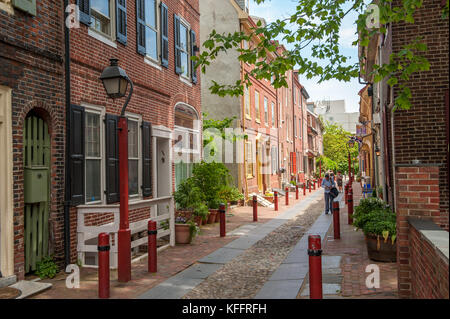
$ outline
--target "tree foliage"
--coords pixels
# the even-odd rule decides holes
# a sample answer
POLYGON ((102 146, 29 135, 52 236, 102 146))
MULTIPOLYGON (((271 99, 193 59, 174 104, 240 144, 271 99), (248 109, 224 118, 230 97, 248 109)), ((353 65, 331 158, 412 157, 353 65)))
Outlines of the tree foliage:
MULTIPOLYGON (((296 11, 289 17, 283 20, 279 19, 264 26, 258 21, 256 27, 252 29, 250 34, 239 32, 218 34, 214 29, 203 44, 204 49, 199 56, 193 58, 204 74, 207 66, 218 57, 220 53, 234 48, 240 53, 239 60, 253 64, 255 68, 241 80, 231 84, 225 84, 212 81, 211 92, 223 96, 227 95, 236 96, 243 94, 244 84, 251 85, 250 77, 271 81, 275 88, 287 87, 286 71, 295 68, 308 78, 319 77, 319 83, 332 79, 348 81, 359 76, 360 64, 350 62, 350 58, 342 53, 339 44, 339 32, 344 18, 351 12, 357 12, 356 33, 360 39, 352 43, 355 46, 359 45, 363 48, 368 46, 370 38, 376 34, 385 34, 389 23, 414 23, 414 13, 422 6, 423 0, 402 0, 393 5, 393 0, 377 0, 379 11, 379 26, 368 28, 367 21, 372 21, 374 10, 367 10, 367 0, 298 0, 296 11), (274 39, 280 38, 293 48, 268 59, 268 55, 276 51, 278 44, 274 39), (249 49, 240 48, 243 40, 248 41, 255 37, 259 38, 249 49), (309 46, 311 50, 311 57, 305 57, 304 49, 309 46)), ((411 36, 412 40, 399 51, 391 54, 389 61, 381 65, 375 65, 372 75, 375 83, 387 78, 389 85, 397 87, 399 92, 395 101, 395 108, 410 109, 411 90, 407 83, 413 73, 429 70, 429 62, 423 55, 427 48, 420 38, 411 36)), ((442 19, 448 19, 449 0, 442 10, 442 19)), ((258 4, 271 0, 255 0, 258 4)), ((360 60, 364 63, 364 57, 360 60)))

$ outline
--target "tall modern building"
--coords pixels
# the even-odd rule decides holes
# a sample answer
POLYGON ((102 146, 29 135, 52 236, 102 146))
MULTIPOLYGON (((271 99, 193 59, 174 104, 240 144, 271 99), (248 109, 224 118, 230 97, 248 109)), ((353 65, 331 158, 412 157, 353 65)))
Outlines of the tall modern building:
POLYGON ((341 124, 343 128, 353 134, 357 133, 356 132, 356 126, 359 122, 359 112, 346 112, 345 100, 325 100, 323 101, 319 101, 315 103, 314 112, 315 113, 322 116, 324 120, 333 123, 337 124, 341 124))

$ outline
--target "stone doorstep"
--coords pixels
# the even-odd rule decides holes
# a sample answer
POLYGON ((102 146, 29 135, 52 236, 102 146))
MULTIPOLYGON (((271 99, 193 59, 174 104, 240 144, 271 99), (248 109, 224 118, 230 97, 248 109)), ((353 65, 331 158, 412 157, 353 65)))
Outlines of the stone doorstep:
POLYGON ((0 288, 6 287, 12 285, 16 283, 17 279, 16 275, 11 275, 13 276, 1 277, 0 280, 0 288))
POLYGON ((15 299, 23 299, 48 289, 52 287, 52 283, 43 283, 32 281, 28 281, 22 280, 18 282, 10 286, 10 287, 18 289, 21 291, 21 295, 15 299))

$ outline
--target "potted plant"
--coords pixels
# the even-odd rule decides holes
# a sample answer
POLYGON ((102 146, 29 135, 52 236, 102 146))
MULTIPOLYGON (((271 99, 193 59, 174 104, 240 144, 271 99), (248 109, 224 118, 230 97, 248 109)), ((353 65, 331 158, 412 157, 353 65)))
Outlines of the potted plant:
POLYGON ((192 178, 189 178, 184 180, 178 185, 177 189, 174 193, 174 199, 176 203, 177 208, 175 216, 176 217, 180 216, 189 219, 193 216, 198 214, 196 214, 196 210, 201 212, 201 205, 203 204, 202 195, 200 189, 196 187, 192 178))
POLYGON ((191 242, 199 232, 199 228, 195 222, 191 219, 187 219, 187 218, 182 216, 178 216, 175 220, 175 240, 177 244, 187 244, 191 243, 191 242))
MULTIPOLYGON (((231 186, 226 185, 228 186, 225 186, 220 190, 218 194, 219 202, 225 204, 226 210, 230 205, 230 203, 236 203, 240 200, 244 200, 244 195, 240 192, 238 188, 231 186)), ((220 214, 216 214, 216 222, 220 222, 220 214)))
POLYGON ((364 232, 369 258, 376 261, 392 262, 396 262, 396 247, 395 243, 396 237, 396 216, 386 204, 385 202, 375 197, 371 197, 361 200, 359 205, 355 208, 355 212, 353 216, 353 224, 357 229, 361 229, 364 232))
POLYGON ((209 215, 209 211, 207 206, 203 203, 200 203, 194 208, 193 215, 195 221, 198 226, 200 226, 205 222, 207 221, 209 215))
POLYGON ((217 222, 217 217, 219 214, 220 200, 219 198, 215 198, 207 203, 209 209, 209 213, 207 223, 210 224, 217 222))

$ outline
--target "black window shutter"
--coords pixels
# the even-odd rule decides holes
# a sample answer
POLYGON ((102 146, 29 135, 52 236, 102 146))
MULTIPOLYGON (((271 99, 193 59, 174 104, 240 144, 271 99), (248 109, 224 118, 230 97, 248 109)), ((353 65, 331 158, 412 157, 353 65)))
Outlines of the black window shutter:
POLYGON ((70 189, 71 193, 70 197, 72 206, 80 205, 85 203, 85 168, 85 155, 84 151, 85 143, 85 112, 83 107, 75 105, 71 105, 69 123, 70 134, 69 139, 70 143, 68 146, 69 150, 70 189))
MULTIPOLYGON (((191 41, 190 52, 191 56, 195 56, 196 54, 194 49, 196 45, 196 35, 195 31, 191 30, 190 31, 190 43, 191 41)), ((197 72, 195 66, 196 63, 191 59, 190 61, 191 65, 191 75, 192 81, 195 85, 197 82, 197 72)))
POLYGON ((175 53, 175 72, 176 74, 180 74, 182 73, 181 66, 181 53, 180 32, 180 19, 175 13, 174 15, 174 33, 175 53))
POLYGON ((126 45, 127 41, 127 17, 126 0, 116 0, 116 27, 117 41, 125 45, 126 45))
POLYGON ((112 203, 119 202, 119 164, 118 141, 118 123, 119 117, 115 115, 106 114, 105 120, 106 126, 105 132, 106 138, 106 200, 108 204, 112 203))
POLYGON ((90 25, 91 24, 90 11, 90 0, 77 0, 77 4, 79 8, 79 18, 80 22, 85 24, 90 25))
POLYGON ((152 165, 151 152, 152 154, 151 147, 151 123, 147 122, 142 122, 142 162, 143 166, 142 189, 143 197, 147 197, 152 195, 152 165))
POLYGON ((137 40, 137 52, 142 55, 146 55, 146 47, 145 26, 145 0, 136 0, 136 20, 137 24, 136 28, 137 40))
POLYGON ((161 18, 160 22, 161 40, 161 65, 164 67, 168 68, 169 49, 168 36, 168 8, 162 1, 160 4, 160 14, 161 18))

